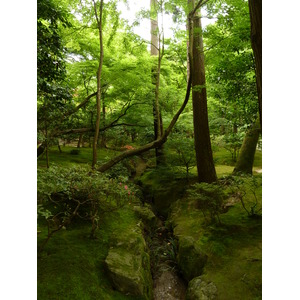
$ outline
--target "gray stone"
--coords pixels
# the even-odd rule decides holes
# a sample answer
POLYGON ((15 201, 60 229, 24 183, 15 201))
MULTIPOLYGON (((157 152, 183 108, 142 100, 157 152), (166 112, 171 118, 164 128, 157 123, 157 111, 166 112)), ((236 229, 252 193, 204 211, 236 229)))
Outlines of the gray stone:
POLYGON ((212 300, 217 299, 217 289, 213 282, 208 283, 202 280, 201 277, 197 277, 195 278, 189 282, 188 288, 186 296, 186 300, 212 300))

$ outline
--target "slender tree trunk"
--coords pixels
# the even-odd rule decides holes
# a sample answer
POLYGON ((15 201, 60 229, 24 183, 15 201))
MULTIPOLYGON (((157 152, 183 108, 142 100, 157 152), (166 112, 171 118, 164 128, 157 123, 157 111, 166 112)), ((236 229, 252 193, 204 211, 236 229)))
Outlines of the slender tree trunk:
POLYGON ((78 140, 77 147, 78 148, 80 148, 80 144, 82 143, 83 137, 83 133, 81 133, 78 140))
POLYGON ((244 139, 236 165, 234 169, 233 174, 241 173, 250 174, 252 175, 252 171, 254 160, 255 153, 257 144, 258 142, 260 132, 260 121, 258 117, 256 121, 253 125, 247 132, 244 139))
POLYGON ((60 148, 59 140, 57 140, 57 145, 60 153, 62 153, 61 146, 60 148))
POLYGON ((102 22, 103 4, 103 0, 100 1, 100 5, 99 18, 97 12, 96 4, 93 0, 95 13, 95 16, 97 20, 99 34, 100 48, 100 52, 99 65, 97 75, 97 116, 95 129, 95 133, 93 143, 93 153, 92 168, 94 168, 96 163, 97 163, 97 145, 99 133, 100 125, 101 103, 101 77, 103 62, 103 48, 102 27, 102 22))
POLYGON ((250 16, 251 24, 251 42, 255 60, 255 64, 256 70, 255 69, 256 77, 256 82, 258 95, 259 109, 260 127, 262 130, 262 0, 248 0, 250 16))
POLYGON ((46 167, 49 168, 49 153, 48 149, 49 145, 48 140, 48 130, 47 125, 47 121, 46 119, 45 126, 45 142, 46 158, 46 167))
MULTIPOLYGON (((159 96, 160 78, 161 60, 162 62, 163 51, 160 46, 161 45, 161 41, 159 37, 158 30, 158 20, 157 7, 158 5, 157 0, 150 0, 151 18, 151 56, 158 56, 158 65, 152 67, 152 82, 155 87, 153 107, 154 131, 154 136, 155 140, 160 139, 163 133, 163 128, 162 117, 161 112, 159 106, 159 96)), ((155 149, 156 157, 156 164, 159 165, 163 160, 163 148, 162 150, 163 145, 160 147, 155 149)))
POLYGON ((195 14, 190 22, 194 22, 189 26, 190 30, 190 49, 191 53, 190 58, 191 63, 192 85, 193 89, 192 93, 193 105, 194 139, 195 145, 196 156, 198 175, 198 181, 210 183, 216 181, 217 179, 215 168, 213 160, 208 122, 207 101, 204 58, 202 34, 201 17, 195 14))
MULTIPOLYGON (((103 127, 105 127, 106 123, 106 108, 104 100, 104 96, 103 94, 102 105, 102 113, 103 127)), ((106 144, 106 135, 104 130, 102 133, 101 141, 101 145, 99 145, 103 148, 105 148, 106 144)))

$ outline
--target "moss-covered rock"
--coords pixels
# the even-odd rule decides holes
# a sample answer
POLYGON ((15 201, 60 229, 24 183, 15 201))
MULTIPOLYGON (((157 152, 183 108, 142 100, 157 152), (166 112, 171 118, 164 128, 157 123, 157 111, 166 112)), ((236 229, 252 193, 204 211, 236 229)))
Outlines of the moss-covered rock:
POLYGON ((143 206, 139 206, 137 205, 133 207, 133 209, 138 217, 143 220, 144 225, 151 229, 155 228, 157 224, 157 218, 151 209, 151 206, 145 203, 145 205, 143 206))
POLYGON ((181 236, 178 240, 179 246, 177 258, 178 264, 185 279, 189 281, 195 277, 199 276, 202 274, 204 266, 207 260, 207 256, 193 238, 189 236, 181 236))
POLYGON ((105 263, 108 275, 114 287, 122 293, 138 297, 145 300, 152 299, 152 280, 150 266, 150 259, 148 254, 146 251, 146 244, 140 229, 137 227, 136 229, 125 232, 117 236, 113 246, 110 249, 106 258, 105 263))
POLYGON ((189 282, 188 289, 186 295, 186 300, 210 300, 217 299, 217 289, 213 282, 208 283, 202 280, 201 277, 197 277, 195 278, 189 282))

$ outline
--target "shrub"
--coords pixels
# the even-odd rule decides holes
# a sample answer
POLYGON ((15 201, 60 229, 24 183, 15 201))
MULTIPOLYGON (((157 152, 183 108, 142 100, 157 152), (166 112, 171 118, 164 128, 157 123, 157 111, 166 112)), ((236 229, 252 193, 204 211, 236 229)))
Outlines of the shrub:
POLYGON ((262 208, 258 200, 257 191, 261 186, 261 179, 257 178, 254 176, 242 174, 239 174, 239 176, 235 176, 231 175, 229 176, 223 177, 220 181, 223 186, 227 186, 230 190, 231 195, 237 199, 240 200, 243 208, 247 213, 248 217, 255 217, 259 216, 259 214, 262 208))
POLYGON ((189 199, 196 201, 196 209, 201 210, 206 220, 207 218, 207 213, 209 213, 209 220, 212 224, 215 222, 217 217, 218 222, 221 223, 219 215, 223 209, 223 202, 225 197, 225 193, 222 190, 220 186, 216 184, 201 183, 197 183, 193 185, 188 191, 189 195, 189 199))
POLYGON ((129 202, 135 197, 135 189, 131 186, 124 184, 118 180, 110 178, 106 175, 93 172, 88 168, 82 167, 62 168, 54 165, 49 169, 38 170, 37 193, 38 191, 38 222, 45 220, 48 227, 48 236, 46 241, 42 247, 43 248, 51 236, 57 231, 70 224, 75 219, 82 219, 92 223, 91 238, 95 237, 95 232, 98 227, 100 219, 103 214, 114 211, 122 207, 129 202))
POLYGON ((80 151, 79 149, 72 149, 71 151, 70 149, 70 154, 73 155, 79 155, 80 151))

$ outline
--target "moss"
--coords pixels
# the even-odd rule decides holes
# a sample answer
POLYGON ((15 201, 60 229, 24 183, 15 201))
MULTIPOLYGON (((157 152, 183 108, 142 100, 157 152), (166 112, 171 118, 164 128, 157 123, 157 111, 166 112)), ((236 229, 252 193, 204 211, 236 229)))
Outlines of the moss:
POLYGON ((146 251, 146 245, 139 223, 138 225, 129 227, 124 230, 115 232, 115 238, 106 258, 105 262, 108 275, 114 287, 115 288, 125 294, 139 297, 139 299, 146 299, 144 300, 152 299, 152 280, 150 266, 150 259, 148 254, 146 251))
MULTIPOLYGON (((62 151, 60 154, 58 147, 53 146, 49 148, 49 154, 50 166, 52 162, 54 162, 59 165, 64 166, 70 166, 76 164, 87 164, 91 165, 92 161, 92 148, 79 148, 67 146, 61 146, 62 151), (74 155, 74 150, 78 154, 74 155)), ((98 161, 105 160, 114 156, 116 151, 105 149, 107 148, 102 148, 98 150, 98 161)), ((46 167, 46 156, 44 155, 39 157, 37 161, 38 163, 38 167, 46 167)))
MULTIPOLYGON (((136 225, 138 221, 130 207, 124 207, 121 211, 101 216, 100 230, 96 232, 97 239, 89 239, 90 230, 91 228, 89 224, 79 224, 58 232, 50 239, 44 251, 38 259, 37 266, 37 291, 38 299, 58 299, 62 300, 71 299, 75 300, 88 299, 120 300, 141 299, 138 297, 125 295, 114 289, 105 272, 105 259, 109 251, 111 243, 116 231, 124 232, 124 228, 131 228, 136 225)), ((38 236, 38 246, 42 243, 46 236, 47 229, 43 227, 38 229, 42 231, 38 236)))
MULTIPOLYGON (((173 227, 174 234, 178 239, 180 252, 180 243, 186 239, 190 240, 194 247, 186 247, 188 251, 182 251, 181 256, 188 255, 192 248, 198 249, 207 255, 207 261, 203 269, 201 279, 208 283, 213 282, 218 290, 218 299, 261 299, 262 262, 261 257, 261 243, 262 225, 261 218, 249 218, 243 208, 240 202, 236 202, 227 212, 220 215, 222 225, 205 225, 203 214, 195 209, 195 203, 185 198, 183 198, 172 205, 172 210, 169 216, 169 221, 173 227)), ((191 273, 185 276, 191 279, 195 274, 191 267, 188 266, 189 256, 179 263, 184 273, 191 273)), ((255 190, 258 201, 258 205, 261 206, 261 175, 256 175, 258 185, 255 190)), ((247 184, 242 187, 246 190, 245 203, 249 203, 253 202, 253 196, 247 184)))
POLYGON ((186 300, 210 300, 217 299, 217 289, 213 282, 208 283, 204 281, 203 281, 201 277, 197 277, 195 278, 189 282, 189 284, 186 296, 186 300))

